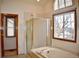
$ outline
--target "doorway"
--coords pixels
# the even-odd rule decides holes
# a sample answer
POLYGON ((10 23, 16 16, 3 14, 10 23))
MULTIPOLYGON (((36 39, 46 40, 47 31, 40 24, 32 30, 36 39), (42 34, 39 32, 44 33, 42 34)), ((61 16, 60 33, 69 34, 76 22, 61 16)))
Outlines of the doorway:
POLYGON ((18 15, 16 14, 6 14, 2 13, 1 16, 1 29, 2 27, 1 34, 1 46, 2 54, 1 52, 3 58, 4 57, 15 55, 18 55, 18 15))

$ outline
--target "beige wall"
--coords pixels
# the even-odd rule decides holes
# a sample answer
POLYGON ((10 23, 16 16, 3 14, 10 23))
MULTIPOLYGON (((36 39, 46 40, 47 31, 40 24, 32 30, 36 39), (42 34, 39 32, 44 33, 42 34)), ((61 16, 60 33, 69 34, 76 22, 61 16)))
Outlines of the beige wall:
MULTIPOLYGON (((74 0, 75 2, 75 6, 77 9, 76 8, 77 12, 76 11, 77 15, 76 18, 77 16, 77 42, 75 43, 63 41, 54 39, 53 38, 52 43, 53 47, 55 47, 69 51, 76 54, 79 54, 79 9, 78 0, 74 0)), ((71 9, 71 8, 70 7, 70 9, 71 9)))
POLYGON ((1 0, 0 1, 0 11, 1 9, 1 0))
POLYGON ((55 0, 47 0, 49 1, 45 4, 47 5, 42 8, 44 8, 42 14, 43 12, 43 17, 51 17, 53 12, 53 1, 55 0))

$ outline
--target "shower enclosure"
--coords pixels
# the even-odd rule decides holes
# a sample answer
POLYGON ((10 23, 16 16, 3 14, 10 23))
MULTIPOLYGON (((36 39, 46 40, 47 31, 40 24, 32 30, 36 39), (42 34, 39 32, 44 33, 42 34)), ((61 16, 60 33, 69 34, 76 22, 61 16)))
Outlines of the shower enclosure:
POLYGON ((26 27, 27 25, 26 29, 27 27, 26 34, 26 44, 27 52, 28 52, 32 49, 36 48, 49 46, 51 44, 50 37, 50 19, 48 18, 33 18, 27 21, 26 22, 26 27))
POLYGON ((26 48, 28 52, 31 48, 32 50, 32 44, 33 42, 32 43, 33 37, 33 30, 32 32, 33 28, 33 24, 32 26, 33 22, 34 21, 30 20, 26 22, 26 48))

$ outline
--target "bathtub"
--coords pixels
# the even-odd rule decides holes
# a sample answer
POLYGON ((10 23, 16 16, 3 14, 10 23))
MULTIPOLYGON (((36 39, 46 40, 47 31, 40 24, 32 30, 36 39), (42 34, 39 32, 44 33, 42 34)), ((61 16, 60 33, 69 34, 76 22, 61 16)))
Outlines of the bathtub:
POLYGON ((38 56, 40 58, 78 58, 78 56, 74 54, 67 51, 62 50, 57 48, 46 47, 42 47, 40 48, 32 49, 31 52, 38 56))

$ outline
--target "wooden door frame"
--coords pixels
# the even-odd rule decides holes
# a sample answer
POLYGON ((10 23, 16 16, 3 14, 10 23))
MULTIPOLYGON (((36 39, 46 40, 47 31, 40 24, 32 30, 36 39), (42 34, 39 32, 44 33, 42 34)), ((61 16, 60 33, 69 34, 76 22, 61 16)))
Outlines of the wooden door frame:
MULTIPOLYGON (((15 32, 16 30, 15 34, 16 32, 16 46, 17 56, 18 54, 18 15, 16 14, 9 14, 1 13, 1 26, 3 29, 3 24, 4 24, 3 20, 5 20, 4 17, 6 16, 10 16, 15 17, 16 27, 15 32)), ((1 30, 1 57, 4 57, 4 35, 3 37, 4 32, 5 31, 1 30)))

